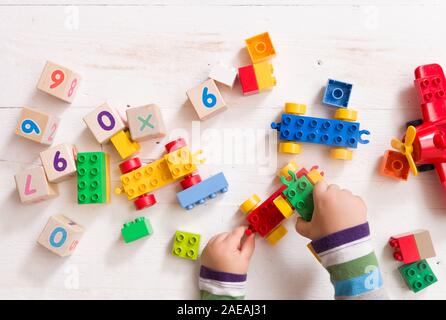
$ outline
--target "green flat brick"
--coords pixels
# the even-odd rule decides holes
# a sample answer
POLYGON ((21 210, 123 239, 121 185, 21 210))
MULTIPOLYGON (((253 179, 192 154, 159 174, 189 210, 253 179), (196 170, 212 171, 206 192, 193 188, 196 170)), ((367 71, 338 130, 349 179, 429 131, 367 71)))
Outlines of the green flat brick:
POLYGON ((78 153, 76 162, 77 166, 77 186, 78 204, 107 203, 109 199, 108 159, 108 155, 103 152, 85 152, 83 153, 78 153))
POLYGON ((281 178, 282 183, 288 187, 283 191, 283 193, 292 206, 295 208, 298 213, 304 220, 309 221, 312 219, 312 215, 314 210, 313 193, 314 188, 312 184, 304 174, 301 178, 297 178, 295 173, 289 170, 289 173, 293 180, 288 180, 284 177, 281 178))
POLYGON ((422 260, 417 262, 403 265, 398 268, 401 274, 409 288, 415 293, 422 290, 436 282, 437 282, 437 278, 432 271, 426 260, 422 260))
POLYGON ((128 222, 124 224, 122 230, 121 228, 121 233, 125 243, 129 243, 150 235, 153 233, 153 230, 149 220, 144 217, 139 217, 133 221, 128 222))
POLYGON ((198 253, 200 244, 200 240, 201 236, 199 234, 195 234, 181 231, 176 231, 173 243, 173 247, 172 254, 175 256, 187 259, 194 260, 198 259, 198 253))

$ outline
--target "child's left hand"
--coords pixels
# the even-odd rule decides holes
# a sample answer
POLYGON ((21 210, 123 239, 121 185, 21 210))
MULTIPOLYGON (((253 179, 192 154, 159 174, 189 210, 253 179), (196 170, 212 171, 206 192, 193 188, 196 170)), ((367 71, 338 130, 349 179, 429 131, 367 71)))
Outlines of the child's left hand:
POLYGON ((255 248, 255 236, 254 234, 244 237, 244 234, 247 227, 242 226, 235 228, 232 232, 228 232, 217 235, 210 239, 202 254, 201 261, 202 265, 215 271, 238 274, 246 274, 248 270, 251 257, 255 248))

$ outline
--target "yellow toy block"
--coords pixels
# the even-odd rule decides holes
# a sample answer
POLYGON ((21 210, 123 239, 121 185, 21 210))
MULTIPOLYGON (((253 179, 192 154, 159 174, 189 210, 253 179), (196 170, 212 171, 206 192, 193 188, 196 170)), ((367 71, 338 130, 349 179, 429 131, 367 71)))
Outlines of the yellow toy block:
POLYGON ((140 150, 140 146, 138 142, 134 141, 132 141, 130 135, 129 131, 125 130, 122 130, 117 133, 110 139, 113 144, 118 152, 122 159, 125 159, 129 157, 140 150))
POLYGON ((288 201, 281 196, 279 196, 273 200, 273 202, 281 213, 287 220, 293 213, 293 208, 289 205, 288 201))
POLYGON ((250 57, 253 63, 256 63, 271 59, 271 58, 275 57, 276 53, 268 32, 263 33, 245 40, 246 46, 250 57))
POLYGON ((115 189, 115 194, 125 193, 130 201, 131 200, 176 181, 177 179, 173 178, 165 159, 160 159, 121 176, 120 181, 121 179, 122 186, 115 189))
POLYGON ((278 243, 287 233, 287 229, 282 225, 279 225, 276 229, 271 232, 266 238, 266 239, 270 245, 274 245, 278 243))
POLYGON ((110 167, 110 163, 109 154, 107 153, 105 153, 105 157, 106 161, 105 160, 106 166, 106 202, 109 203, 110 203, 111 184, 110 167))
POLYGON ((307 247, 315 258, 319 261, 320 264, 321 260, 317 253, 315 251, 312 245, 311 246, 311 242, 307 244, 307 247))
POLYGON ((316 185, 318 182, 323 180, 323 176, 321 174, 319 170, 315 169, 313 169, 306 175, 310 182, 314 185, 316 185))
POLYGON ((262 63, 257 63, 253 65, 257 81, 259 91, 269 89, 275 86, 276 84, 276 79, 273 75, 273 71, 274 71, 272 64, 268 62, 260 62, 262 63))
POLYGON ((280 177, 290 178, 289 171, 296 172, 297 172, 300 167, 296 162, 292 160, 286 165, 278 171, 277 175, 280 179, 280 177))
POLYGON ((187 175, 197 171, 196 162, 201 163, 205 160, 199 160, 197 156, 203 152, 201 150, 194 154, 193 155, 188 147, 183 147, 179 149, 165 155, 164 158, 166 162, 171 174, 174 179, 179 179, 187 175))

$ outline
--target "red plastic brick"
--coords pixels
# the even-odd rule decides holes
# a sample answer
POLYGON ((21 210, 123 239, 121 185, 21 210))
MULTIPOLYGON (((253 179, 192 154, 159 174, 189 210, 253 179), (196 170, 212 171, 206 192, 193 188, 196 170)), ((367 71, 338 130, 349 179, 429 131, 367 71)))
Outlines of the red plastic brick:
POLYGON ((253 65, 250 65, 239 68, 238 72, 241 85, 244 96, 245 95, 257 93, 259 90, 259 88, 256 77, 254 67, 253 65))
POLYGON ((406 264, 418 261, 420 260, 420 256, 418 251, 416 242, 415 238, 413 234, 391 237, 389 241, 390 246, 395 249, 394 255, 393 255, 396 260, 404 262, 406 264))

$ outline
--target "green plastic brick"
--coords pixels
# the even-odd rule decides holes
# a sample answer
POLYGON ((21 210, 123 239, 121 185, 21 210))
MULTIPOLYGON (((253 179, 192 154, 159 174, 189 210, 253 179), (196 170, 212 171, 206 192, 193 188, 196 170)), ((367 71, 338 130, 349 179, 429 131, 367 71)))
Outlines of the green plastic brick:
POLYGON ((295 208, 298 213, 304 220, 309 221, 311 220, 314 209, 313 194, 313 186, 306 176, 302 176, 299 178, 297 178, 295 172, 289 171, 292 180, 288 180, 284 177, 281 177, 281 182, 287 186, 283 193, 292 206, 295 208))
POLYGON ((198 259, 198 253, 200 244, 200 240, 201 236, 198 234, 189 233, 181 231, 176 231, 173 243, 173 247, 172 254, 175 256, 187 259, 194 260, 198 259))
POLYGON ((123 237, 125 243, 129 243, 150 235, 153 233, 153 230, 149 220, 144 217, 139 217, 133 221, 128 222, 124 224, 122 230, 121 228, 121 233, 123 237))
POLYGON ((422 290, 436 282, 437 282, 437 278, 432 271, 426 260, 422 260, 417 262, 409 264, 405 264, 398 268, 401 274, 409 288, 415 293, 422 290))
POLYGON ((76 162, 77 166, 77 186, 78 204, 107 203, 109 198, 108 163, 108 157, 106 153, 102 152, 86 152, 82 153, 78 153, 76 162))

